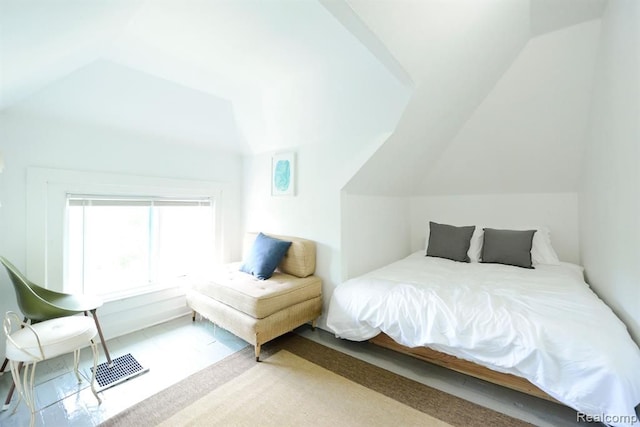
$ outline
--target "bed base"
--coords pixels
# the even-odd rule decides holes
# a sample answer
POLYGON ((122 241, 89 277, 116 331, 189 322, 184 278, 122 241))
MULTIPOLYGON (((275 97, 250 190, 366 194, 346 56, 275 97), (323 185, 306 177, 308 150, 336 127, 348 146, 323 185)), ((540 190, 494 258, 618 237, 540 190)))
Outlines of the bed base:
POLYGON ((430 363, 450 369, 454 371, 475 377, 480 379, 543 399, 558 403, 558 401, 525 379, 511 374, 497 372, 483 366, 449 355, 424 347, 410 348, 397 343, 390 337, 383 332, 368 341, 379 346, 412 356, 430 363))

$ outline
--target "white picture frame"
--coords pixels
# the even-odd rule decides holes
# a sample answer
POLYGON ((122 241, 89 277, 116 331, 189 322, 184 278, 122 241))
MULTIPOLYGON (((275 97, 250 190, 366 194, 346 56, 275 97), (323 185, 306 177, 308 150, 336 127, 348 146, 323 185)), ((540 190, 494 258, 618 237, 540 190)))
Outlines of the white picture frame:
POLYGON ((296 161, 294 152, 287 152, 285 153, 277 153, 272 156, 271 171, 271 192, 272 196, 295 196, 295 189, 296 161))

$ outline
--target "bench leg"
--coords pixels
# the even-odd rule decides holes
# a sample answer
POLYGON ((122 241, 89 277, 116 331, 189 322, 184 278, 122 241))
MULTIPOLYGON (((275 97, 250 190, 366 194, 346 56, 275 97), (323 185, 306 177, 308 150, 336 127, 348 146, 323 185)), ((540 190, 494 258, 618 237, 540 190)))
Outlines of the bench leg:
POLYGON ((259 355, 260 357, 261 348, 261 344, 256 344, 255 347, 255 352, 256 362, 260 362, 259 355))
POLYGON ((311 326, 313 331, 315 331, 317 324, 317 319, 313 319, 315 320, 312 320, 311 326))
POLYGON ((196 318, 196 312, 194 309, 192 312, 192 322, 195 322, 196 318))

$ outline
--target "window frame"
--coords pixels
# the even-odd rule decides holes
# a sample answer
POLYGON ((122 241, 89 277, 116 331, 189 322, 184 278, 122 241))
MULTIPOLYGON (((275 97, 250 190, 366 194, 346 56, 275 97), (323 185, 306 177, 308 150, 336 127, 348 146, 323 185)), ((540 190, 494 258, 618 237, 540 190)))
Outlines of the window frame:
MULTIPOLYGON (((162 221, 162 207, 192 207, 203 206, 209 208, 204 225, 211 228, 211 241, 206 243, 203 248, 203 254, 211 254, 215 249, 215 212, 216 200, 210 196, 204 197, 166 197, 136 196, 81 194, 67 193, 66 198, 66 207, 64 242, 64 268, 63 272, 65 289, 81 293, 90 293, 95 294, 108 301, 175 287, 182 279, 155 276, 159 268, 159 260, 154 258, 154 253, 162 247, 156 245, 162 238, 163 234, 156 234, 162 221), (86 270, 82 267, 81 278, 75 287, 71 280, 72 273, 69 269, 71 265, 71 232, 70 207, 83 207, 82 228, 85 230, 88 211, 83 210, 94 206, 123 207, 140 207, 151 210, 146 215, 150 221, 155 220, 160 222, 148 224, 145 230, 150 243, 155 242, 152 246, 148 247, 147 282, 139 283, 132 281, 127 288, 121 288, 114 290, 95 288, 96 285, 86 282, 86 270)), ((83 230, 82 247, 86 241, 83 230)), ((83 259, 86 254, 83 248, 83 259)))
MULTIPOLYGON (((226 184, 216 182, 187 180, 108 173, 76 171, 30 167, 27 171, 27 213, 26 217, 27 239, 27 276, 36 283, 49 289, 62 292, 80 292, 64 282, 64 264, 66 225, 66 202, 67 194, 89 194, 99 196, 112 196, 133 197, 142 195, 154 198, 210 198, 214 203, 215 222, 213 226, 214 240, 214 255, 213 264, 221 263, 223 259, 223 194, 227 191, 226 184)), ((151 289, 146 292, 152 292, 157 289, 151 289)))

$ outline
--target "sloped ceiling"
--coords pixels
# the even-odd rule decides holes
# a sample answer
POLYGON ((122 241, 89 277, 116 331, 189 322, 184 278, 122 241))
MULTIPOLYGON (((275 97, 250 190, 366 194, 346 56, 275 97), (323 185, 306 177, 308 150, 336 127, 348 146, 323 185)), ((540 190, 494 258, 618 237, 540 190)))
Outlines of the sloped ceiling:
POLYGON ((578 2, 571 0, 535 0, 531 2, 531 34, 535 36, 551 32, 596 19, 601 17, 607 2, 603 0, 581 0, 578 2))
POLYGON ((165 136, 174 140, 249 154, 329 141, 350 140, 369 158, 344 186, 349 193, 396 195, 470 193, 572 191, 579 171, 580 132, 585 120, 590 72, 599 30, 592 22, 600 17, 607 0, 271 0, 108 0, 97 2, 70 0, 0 0, 0 113, 33 114, 165 136), (494 171, 499 164, 512 164, 508 179, 494 171), (538 170, 551 171, 546 179, 537 179, 530 165, 535 161, 538 170), (510 179, 528 165, 527 179, 510 179), (523 158, 525 151, 553 154, 523 158))
POLYGON ((238 134, 232 104, 229 100, 218 97, 105 60, 96 60, 47 86, 34 95, 21 102, 17 109, 36 115, 66 121, 74 121, 106 127, 116 126, 125 129, 133 129, 137 132, 170 140, 184 139, 199 145, 211 144, 224 151, 246 150, 246 144, 238 134))
POLYGON ((575 191, 579 169, 581 148, 576 140, 584 129, 587 100, 597 44, 597 28, 581 33, 568 43, 563 35, 558 35, 558 46, 553 38, 565 28, 600 17, 606 3, 602 1, 575 2, 571 0, 491 1, 408 1, 399 8, 394 0, 379 0, 372 6, 367 0, 349 0, 350 5, 387 47, 409 73, 416 85, 412 98, 394 132, 345 186, 347 192, 357 194, 406 195, 431 194, 483 194, 487 193, 575 191), (474 133, 469 122, 483 122, 482 113, 477 109, 498 87, 504 92, 494 97, 507 104, 493 111, 492 123, 485 124, 484 133, 474 133), (577 107, 566 123, 553 115, 555 105, 548 109, 541 100, 554 101, 561 95, 569 95, 571 99, 560 99, 561 103, 577 107), (512 127, 508 138, 502 130, 512 117, 510 113, 520 116, 522 128, 512 127), (518 174, 518 166, 538 159, 535 169, 539 174, 518 174), (499 84, 517 60, 528 65, 519 67, 507 76, 513 83, 499 84), (526 105, 519 102, 539 91, 547 95, 526 105), (556 91, 557 87, 576 76, 578 83, 568 82, 571 89, 556 91), (551 40, 540 46, 535 39, 550 33, 551 40), (537 127, 540 113, 544 116, 539 125, 550 126, 540 133, 537 127), (491 132, 505 135, 497 144, 491 132), (526 158, 527 149, 540 154, 526 158), (549 168, 554 172, 540 179, 549 168), (465 137, 456 137, 462 130, 466 131, 465 137), (529 131, 542 138, 535 140, 529 131), (503 173, 495 173, 503 165, 503 173), (564 170, 558 171, 559 165, 564 165, 564 170), (488 168, 492 174, 483 175, 488 168))
POLYGON ((392 135, 345 187, 348 192, 364 194, 409 195, 415 192, 417 182, 425 171, 435 166, 437 160, 457 131, 489 92, 529 38, 529 2, 525 0, 481 2, 459 1, 407 2, 403 8, 395 8, 393 1, 375 1, 375 7, 365 0, 351 0, 350 4, 380 38, 409 73, 416 85, 412 98, 392 135))
POLYGON ((139 6, 140 1, 126 0, 103 2, 92 2, 78 1, 68 2, 1 0, 0 8, 0 109, 5 109, 61 78, 101 57, 105 48, 124 28, 129 18, 139 6))
POLYGON ((177 142, 193 143, 246 154, 292 147, 335 138, 336 132, 368 139, 392 130, 410 92, 343 26, 318 1, 204 0, 123 1, 107 0, 101 2, 33 0, 2 0, 0 15, 0 50, 1 54, 0 93, 0 111, 40 115, 165 136, 177 142))

